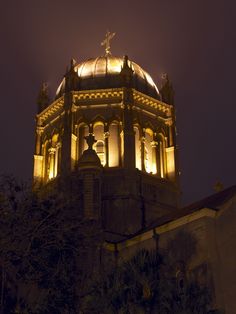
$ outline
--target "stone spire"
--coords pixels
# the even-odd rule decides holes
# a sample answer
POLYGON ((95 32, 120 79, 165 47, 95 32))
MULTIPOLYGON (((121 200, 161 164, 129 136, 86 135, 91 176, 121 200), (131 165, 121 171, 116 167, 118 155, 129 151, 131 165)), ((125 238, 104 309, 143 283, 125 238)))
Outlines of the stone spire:
POLYGON ((50 101, 48 89, 48 85, 45 81, 42 85, 37 98, 38 112, 39 113, 45 109, 49 104, 50 101))
POLYGON ((132 87, 133 72, 134 72, 131 67, 128 63, 128 57, 126 54, 123 59, 123 63, 122 68, 120 74, 122 79, 122 83, 127 87, 132 87))
POLYGON ((78 90, 79 86, 79 78, 75 68, 76 64, 76 60, 72 58, 70 62, 70 66, 69 70, 68 67, 65 76, 65 91, 67 92, 75 90, 78 90))
POLYGON ((166 74, 162 74, 162 87, 161 85, 160 93, 162 97, 162 101, 168 104, 173 105, 174 105, 174 90, 172 84, 169 79, 168 75, 166 74))

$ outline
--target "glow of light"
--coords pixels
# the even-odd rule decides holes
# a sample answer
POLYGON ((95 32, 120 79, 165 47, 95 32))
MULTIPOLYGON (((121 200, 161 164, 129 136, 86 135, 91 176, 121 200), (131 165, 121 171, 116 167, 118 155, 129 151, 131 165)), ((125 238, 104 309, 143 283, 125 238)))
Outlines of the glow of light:
POLYGON ((169 179, 174 178, 175 174, 175 159, 174 152, 174 148, 173 146, 171 147, 166 148, 167 165, 167 172, 169 179))
POLYGON ((147 161, 145 167, 146 168, 146 172, 149 173, 151 173, 151 168, 149 163, 147 161))
POLYGON ((49 174, 49 178, 50 180, 54 178, 54 176, 53 169, 50 169, 49 174))
POLYGON ((153 162, 152 165, 152 173, 154 174, 158 173, 157 172, 156 162, 153 162))
POLYGON ((43 156, 38 155, 34 155, 34 178, 37 179, 41 178, 42 176, 43 159, 43 156))
POLYGON ((121 58, 108 58, 107 71, 107 72, 112 74, 115 73, 120 73, 123 62, 121 58))
POLYGON ((72 168, 74 168, 76 160, 77 160, 77 136, 73 134, 71 136, 71 158, 72 168))

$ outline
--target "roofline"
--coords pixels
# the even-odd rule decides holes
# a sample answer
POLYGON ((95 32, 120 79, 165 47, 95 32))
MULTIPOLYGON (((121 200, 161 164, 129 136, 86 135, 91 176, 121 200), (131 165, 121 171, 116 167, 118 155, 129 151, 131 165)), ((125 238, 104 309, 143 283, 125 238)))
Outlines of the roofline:
POLYGON ((192 204, 181 209, 178 209, 173 213, 167 215, 158 220, 154 226, 150 226, 137 232, 137 233, 127 237, 127 238, 115 242, 109 241, 104 242, 104 248, 110 251, 118 251, 154 237, 156 236, 177 228, 181 226, 204 217, 208 217, 213 218, 217 217, 220 208, 208 206, 204 206, 204 203, 209 203, 215 201, 219 201, 218 206, 227 201, 234 195, 236 194, 236 184, 224 190, 214 194, 210 195, 210 196, 192 204))
POLYGON ((115 242, 111 242, 107 241, 104 244, 104 248, 108 250, 109 251, 120 251, 126 248, 130 247, 139 243, 153 238, 157 236, 167 232, 194 221, 202 218, 205 217, 215 218, 217 214, 217 213, 214 209, 208 208, 202 208, 202 209, 179 218, 165 223, 161 225, 148 229, 150 230, 142 231, 133 236, 132 237, 115 242))

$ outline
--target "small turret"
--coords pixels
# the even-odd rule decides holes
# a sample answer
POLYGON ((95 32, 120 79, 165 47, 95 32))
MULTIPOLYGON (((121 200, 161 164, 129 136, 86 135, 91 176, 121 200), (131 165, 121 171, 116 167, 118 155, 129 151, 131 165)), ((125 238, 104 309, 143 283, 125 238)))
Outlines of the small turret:
POLYGON ((162 77, 162 85, 160 91, 160 93, 162 97, 162 101, 168 104, 173 105, 174 105, 174 90, 172 84, 169 79, 168 75, 167 74, 163 74, 162 77))
POLYGON ((120 73, 122 81, 125 87, 132 87, 133 76, 133 72, 134 72, 130 66, 129 67, 128 61, 128 57, 126 54, 123 59, 123 63, 122 68, 120 73))
POLYGON ((45 108, 49 105, 50 101, 48 90, 48 84, 44 82, 42 85, 38 95, 37 101, 38 109, 38 113, 42 112, 45 108))
POLYGON ((76 60, 75 59, 71 59, 70 66, 69 70, 68 67, 65 76, 65 91, 67 92, 80 89, 79 88, 79 78, 75 68, 76 64, 76 60))

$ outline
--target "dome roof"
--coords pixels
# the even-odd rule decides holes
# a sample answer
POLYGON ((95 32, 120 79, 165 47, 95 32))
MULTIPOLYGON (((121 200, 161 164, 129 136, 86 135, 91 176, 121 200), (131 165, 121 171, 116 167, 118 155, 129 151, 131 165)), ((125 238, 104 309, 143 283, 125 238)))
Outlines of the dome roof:
MULTIPOLYGON (((78 90, 106 89, 107 88, 118 88, 123 87, 122 80, 120 74, 123 64, 123 58, 116 57, 109 55, 99 57, 90 59, 81 63, 77 64, 74 68, 77 74, 80 79, 78 90)), ((139 65, 132 61, 128 60, 128 65, 133 71, 133 81, 132 86, 137 90, 147 95, 155 98, 160 99, 159 92, 153 80, 150 75, 139 66, 139 65)), ((64 78, 57 90, 56 97, 60 97, 64 93, 65 85, 65 80, 64 78)))

